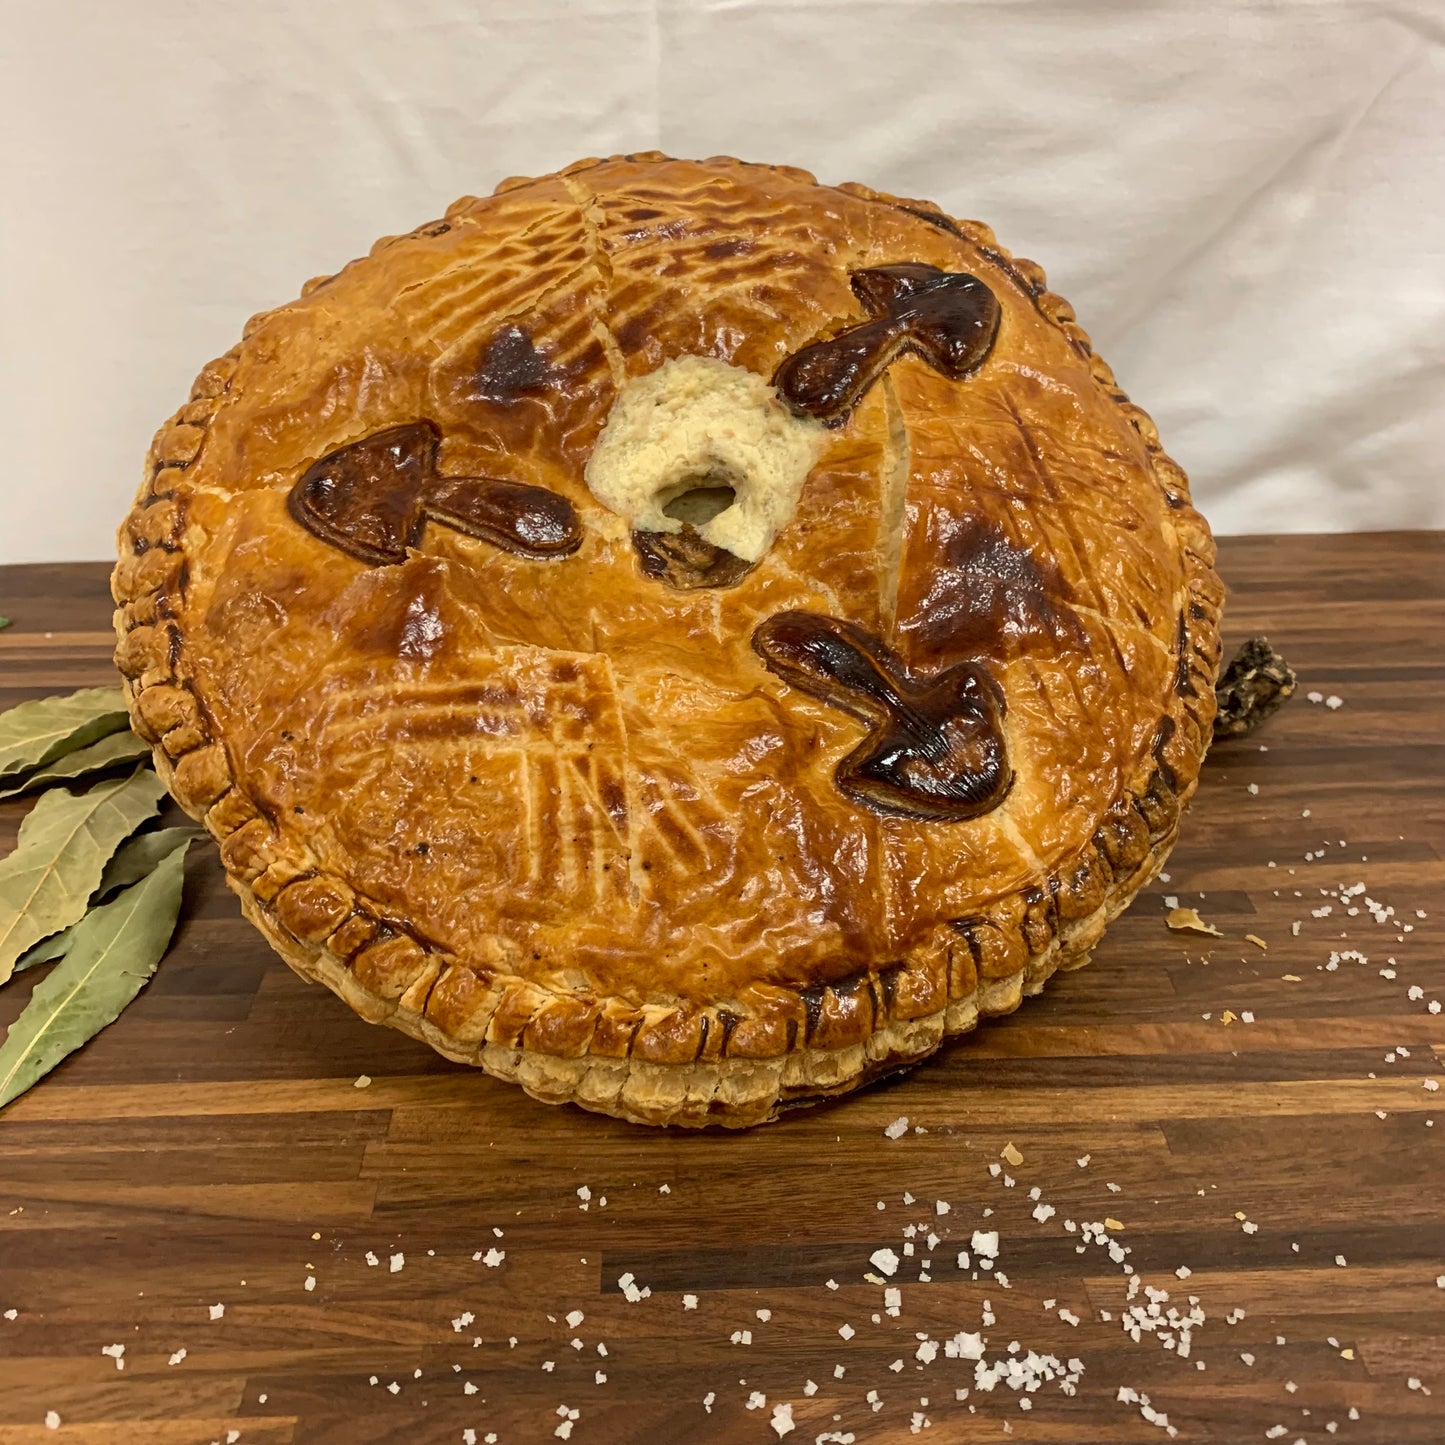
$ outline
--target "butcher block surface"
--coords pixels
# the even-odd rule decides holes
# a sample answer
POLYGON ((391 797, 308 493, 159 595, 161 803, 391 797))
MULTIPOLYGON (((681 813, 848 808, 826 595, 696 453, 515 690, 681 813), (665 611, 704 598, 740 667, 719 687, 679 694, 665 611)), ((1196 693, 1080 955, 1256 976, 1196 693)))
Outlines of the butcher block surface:
MULTIPOLYGON (((666 1133, 542 1104, 353 1013, 291 972, 240 915, 209 842, 191 849, 180 930, 153 981, 116 1023, 0 1115, 0 1445, 71 1440, 90 1445, 366 1445, 370 1442, 636 1442, 1095 1442, 1304 1440, 1423 1445, 1445 1439, 1445 1091, 1445 908, 1445 534, 1224 539, 1226 650, 1262 630, 1299 671, 1298 695, 1254 736, 1216 745, 1166 871, 1110 929, 1092 962, 898 1081, 740 1135, 666 1133), (1221 937, 1169 930, 1166 897, 1196 911, 1221 937), (997 1230, 998 1259, 981 1273, 973 1233, 997 1230)), ((106 566, 0 568, 0 706, 114 680, 106 566)), ((0 850, 8 850, 29 801, 0 802, 0 850)), ((0 991, 0 1024, 20 1013, 34 974, 0 991)))

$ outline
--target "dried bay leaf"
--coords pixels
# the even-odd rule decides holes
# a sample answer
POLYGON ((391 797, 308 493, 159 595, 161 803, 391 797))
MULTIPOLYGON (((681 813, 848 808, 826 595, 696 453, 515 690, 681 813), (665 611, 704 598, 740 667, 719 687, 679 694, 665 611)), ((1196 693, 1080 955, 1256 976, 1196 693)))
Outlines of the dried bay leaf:
POLYGON ((28 1005, 13 1024, 0 1051, 0 1109, 22 1093, 60 1061, 114 1020, 150 978, 170 942, 179 912, 188 839, 179 843, 142 881, 125 889, 111 902, 91 911, 76 927, 64 960, 36 987, 28 1005))
POLYGON ((89 773, 150 756, 151 746, 127 728, 102 738, 96 742, 63 754, 37 770, 10 775, 0 779, 0 798, 26 792, 40 786, 71 780, 89 773))
POLYGON ((98 784, 80 795, 56 788, 43 794, 22 824, 16 849, 0 862, 0 984, 10 978, 15 961, 33 945, 79 920, 117 847, 154 813, 165 787, 150 769, 139 769, 128 777, 98 784))
POLYGON ((70 695, 44 698, 19 705, 0 714, 0 779, 35 768, 130 726, 123 693, 119 687, 82 689, 70 695))
POLYGON ((136 882, 146 876, 182 842, 200 836, 202 830, 190 825, 182 825, 135 834, 123 843, 107 864, 93 900, 99 902, 116 889, 136 882))
MULTIPOLYGON (((118 889, 136 882, 147 875, 182 842, 201 836, 203 830, 186 825, 138 833, 124 843, 107 864, 99 885, 91 897, 89 906, 94 907, 118 889)), ((14 971, 19 973, 30 967, 62 957, 68 949, 77 925, 72 925, 32 946, 15 962, 14 971)))
POLYGON ((19 973, 33 966, 63 957, 70 945, 76 925, 72 925, 36 944, 18 958, 13 967, 13 973, 19 973))

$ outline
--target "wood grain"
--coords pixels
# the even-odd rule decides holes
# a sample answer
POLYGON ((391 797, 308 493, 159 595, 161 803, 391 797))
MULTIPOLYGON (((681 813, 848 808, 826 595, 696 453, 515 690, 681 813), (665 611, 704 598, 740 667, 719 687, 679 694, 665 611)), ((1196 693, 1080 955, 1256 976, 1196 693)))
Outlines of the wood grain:
MULTIPOLYGON (((1256 737, 1217 747, 1164 881, 1114 924, 1093 963, 900 1082, 738 1137, 660 1134, 541 1104, 351 1015, 334 998, 295 979, 240 918, 210 849, 192 850, 182 929, 155 979, 120 1021, 0 1116, 0 1315, 0 1431, 0 1444, 203 1445, 237 1430, 244 1445, 360 1445, 389 1442, 551 1441, 572 1407, 574 1442, 773 1441, 772 1407, 790 1401, 799 1442, 836 1430, 864 1442, 934 1441, 1122 1445, 1170 1438, 1117 1396, 1122 1385, 1146 1395, 1185 1442, 1295 1441, 1427 1445, 1445 1429, 1445 1091, 1445 1016, 1427 1010, 1445 991, 1445 535, 1226 540, 1230 637, 1265 630, 1301 673, 1301 695, 1256 737), (976 1331, 991 1300, 990 1359, 1011 1343, 1084 1362, 1078 1393, 978 1391, 966 1360, 917 1361, 918 1340, 976 1331), (1120 1330, 1127 1274, 1062 1224, 1113 1217, 1143 1283, 1204 1308, 1189 1358, 1120 1330), (916 1282, 925 1247, 900 1267, 901 1315, 889 1318, 868 1257, 911 1223, 940 1234, 928 1283, 916 1282), (954 1257, 977 1227, 999 1228, 1007 1288, 957 1269, 954 1257), (1162 920, 1167 893, 1222 928, 1220 940, 1168 933, 1162 920), (1396 913, 1383 924, 1318 891, 1357 884, 1396 913), (883 1128, 903 1115, 927 1131, 889 1140, 883 1128), (617 1283, 629 1271, 652 1294, 631 1304, 617 1283), (1309 690, 1344 699, 1338 710, 1305 700, 1309 690), (1030 1188, 1057 1213, 1036 1221, 1030 1188), (1325 969, 1333 949, 1367 956, 1325 969), (125 1344, 123 1372, 100 1349, 125 1344), (495 1269, 472 1255, 504 1248, 495 1269)), ((0 706, 112 678, 105 568, 82 565, 0 569, 0 706)), ((14 1019, 34 983, 28 975, 0 992, 0 1023, 14 1019)), ((11 844, 24 802, 0 804, 0 849, 11 844)))

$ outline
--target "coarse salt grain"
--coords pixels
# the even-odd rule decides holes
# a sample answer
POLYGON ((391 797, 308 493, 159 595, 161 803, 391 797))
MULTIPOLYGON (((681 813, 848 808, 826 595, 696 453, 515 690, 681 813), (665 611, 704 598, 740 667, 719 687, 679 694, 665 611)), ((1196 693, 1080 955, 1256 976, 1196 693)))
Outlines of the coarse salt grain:
POLYGON ((58 1430, 61 1423, 61 1418, 57 1411, 50 1410, 45 1413, 44 1422, 45 1427, 50 1430, 58 1430))
POLYGON ((405 1258, 403 1252, 398 1252, 390 1255, 389 1262, 389 1272, 394 1273, 400 1272, 404 1268, 405 1258))
POLYGON ((770 1423, 771 1427, 780 1439, 792 1432, 795 1427, 792 1415, 792 1405, 788 1403, 774 1405, 770 1423))
POLYGON ((650 1287, 639 1287, 635 1282, 635 1277, 631 1272, 627 1272, 618 1278, 618 1286, 628 1303, 636 1303, 645 1298, 649 1297, 651 1293, 650 1287))
POLYGON ((696 1310, 698 1303, 698 1297, 694 1294, 684 1294, 682 1297, 682 1306, 684 1310, 696 1310))
POLYGON ((222 1303, 216 1303, 209 1306, 208 1312, 210 1320, 214 1321, 223 1318, 225 1311, 225 1305, 222 1303))
POLYGON ((900 1116, 885 1127, 883 1131, 884 1135, 890 1139, 899 1139, 907 1130, 909 1121, 907 1116, 900 1116))

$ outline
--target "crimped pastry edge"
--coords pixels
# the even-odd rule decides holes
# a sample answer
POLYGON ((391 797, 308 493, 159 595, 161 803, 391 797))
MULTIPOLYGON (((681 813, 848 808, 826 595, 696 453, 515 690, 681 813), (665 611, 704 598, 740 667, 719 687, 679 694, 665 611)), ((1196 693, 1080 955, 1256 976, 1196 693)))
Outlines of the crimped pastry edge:
MULTIPOLYGON (((366 1020, 397 1027, 455 1061, 473 1064, 547 1102, 569 1102, 635 1122, 661 1125, 746 1127, 912 1066, 983 1018, 1009 1012, 1057 971, 1082 965, 1107 924, 1159 870, 1175 840, 1180 813, 1193 792, 1212 727, 1222 593, 1209 530, 1191 505, 1185 473, 1162 449, 1154 423, 1121 389, 1062 298, 1047 290, 1041 267, 1009 254, 982 223, 951 220, 930 205, 847 184, 837 188, 862 200, 904 209, 965 239, 1010 276, 1089 364, 1095 382, 1124 412, 1147 449, 1181 547, 1185 576, 1182 685, 1171 690, 1156 749, 1105 815, 1091 842, 1031 888, 994 902, 987 913, 936 935, 907 959, 866 975, 873 1027, 840 1047, 819 1047, 811 1040, 830 989, 818 988, 808 1010, 802 995, 784 1047, 765 1057, 737 1057, 716 1005, 639 1008, 620 998, 595 999, 594 1020, 610 1007, 638 1019, 623 1057, 603 1057, 587 1046, 569 1058, 527 1046, 526 1033, 547 1011, 574 1013, 579 1002, 519 976, 485 974, 492 1005, 481 1037, 463 1040, 438 1028, 424 1012, 438 979, 465 965, 372 913, 341 879, 323 875, 299 845, 279 835, 236 779, 187 667, 179 613, 185 585, 184 506, 173 489, 204 447, 207 427, 234 374, 239 346, 201 370, 189 401, 156 433, 134 509, 120 529, 120 558, 112 578, 119 666, 134 726, 152 745, 157 767, 177 801, 212 832, 244 913, 299 975, 325 984, 366 1020), (286 891, 351 902, 320 938, 304 907, 288 907, 286 891), (679 1016, 690 1013, 718 1023, 691 1057, 675 1057, 679 1016), (511 1038, 493 1028, 499 1012, 528 1020, 511 1038), (357 976, 358 966, 386 980, 386 997, 357 976), (383 953, 388 967, 367 970, 367 956, 383 953)), ((787 167, 762 167, 815 185, 814 177, 787 167)), ((573 174, 601 163, 588 159, 558 173, 573 174)), ((429 222, 409 234, 433 233, 446 222, 429 222)), ((243 339, 270 314, 262 312, 244 327, 243 339)), ((497 193, 529 182, 516 178, 500 183, 497 193)), ((730 158, 711 158, 708 164, 748 166, 730 158)), ((615 159, 665 160, 658 152, 615 159)), ((373 245, 373 254, 400 238, 387 237, 373 245)))

